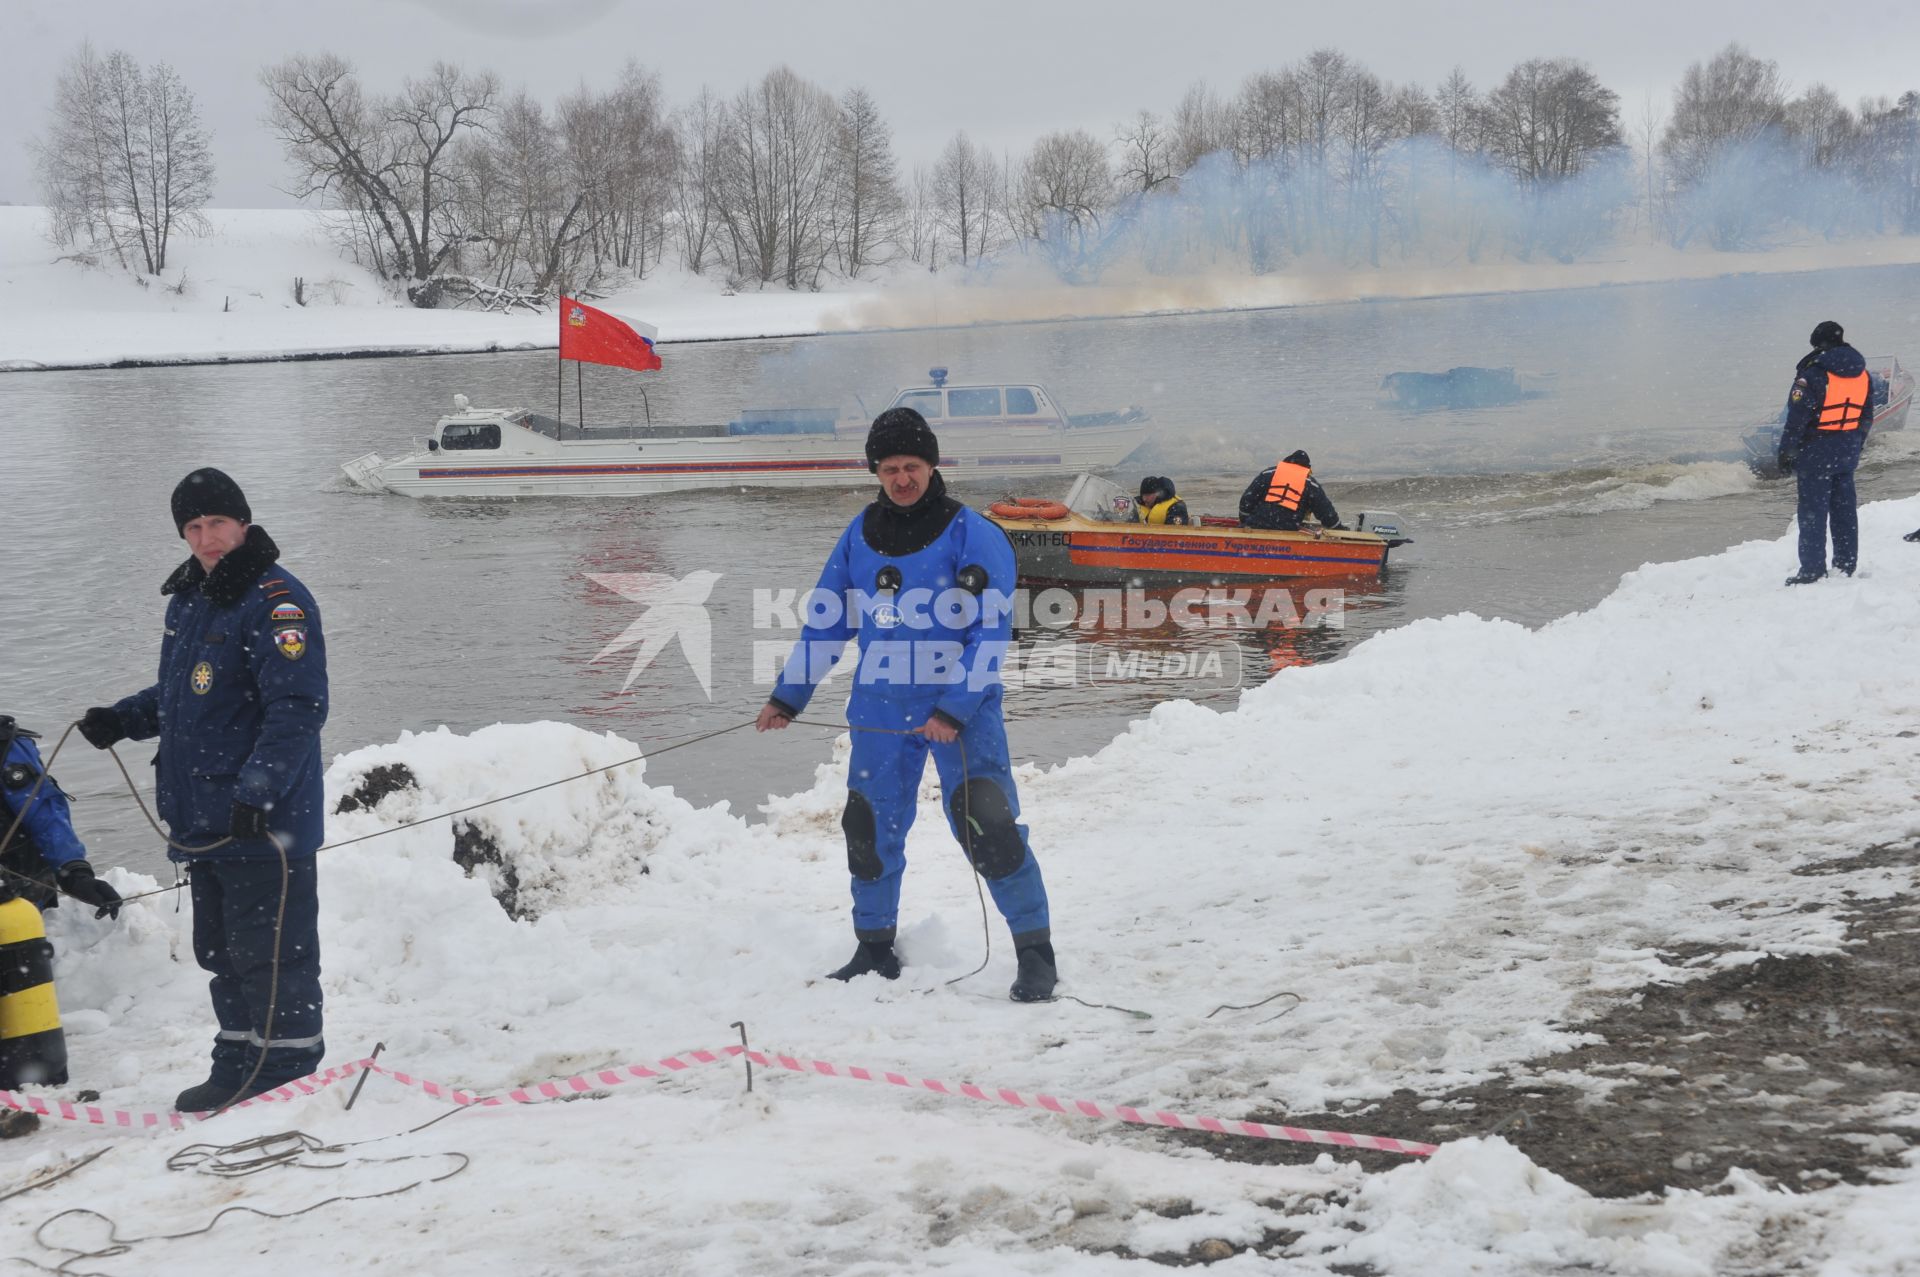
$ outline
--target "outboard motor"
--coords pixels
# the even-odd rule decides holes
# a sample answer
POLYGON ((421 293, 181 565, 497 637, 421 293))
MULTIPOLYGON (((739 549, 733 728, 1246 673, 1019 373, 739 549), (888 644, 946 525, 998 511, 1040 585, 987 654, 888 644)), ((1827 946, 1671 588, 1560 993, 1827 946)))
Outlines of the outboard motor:
POLYGON ((1374 511, 1360 511, 1354 530, 1370 533, 1387 540, 1389 550, 1410 543, 1414 540, 1406 530, 1408 525, 1399 515, 1390 512, 1374 511))

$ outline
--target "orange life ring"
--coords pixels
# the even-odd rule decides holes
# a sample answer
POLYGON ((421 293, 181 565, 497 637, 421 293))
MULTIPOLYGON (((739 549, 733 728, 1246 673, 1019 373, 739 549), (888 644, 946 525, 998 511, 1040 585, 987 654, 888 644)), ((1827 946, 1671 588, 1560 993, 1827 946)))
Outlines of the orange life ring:
POLYGON ((1071 512, 1063 502, 1033 497, 1017 497, 996 502, 989 506, 989 512, 1006 518, 1048 520, 1066 519, 1071 512))

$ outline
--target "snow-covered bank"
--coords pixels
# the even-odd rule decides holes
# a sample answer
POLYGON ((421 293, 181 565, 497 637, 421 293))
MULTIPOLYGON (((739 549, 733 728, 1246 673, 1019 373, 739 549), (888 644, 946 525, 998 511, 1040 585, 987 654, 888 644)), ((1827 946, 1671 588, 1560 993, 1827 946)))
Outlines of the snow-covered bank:
MULTIPOLYGON (((727 1042, 738 1019, 764 1049, 933 1077, 1192 1112, 1299 1111, 1476 1077, 1578 1038, 1581 1013, 1648 982, 1690 979, 1672 949, 1700 945, 1731 961, 1842 949, 1844 903, 1889 889, 1872 873, 1795 875, 1794 868, 1916 833, 1910 730, 1920 704, 1920 555, 1897 538, 1920 521, 1920 497, 1863 510, 1864 576, 1787 591, 1787 538, 1633 572, 1601 606, 1536 630, 1460 614, 1369 639, 1341 663, 1285 671, 1226 713, 1168 703, 1097 754, 1023 776, 1023 804, 1051 890, 1066 993, 1150 1012, 1150 1021, 1067 1002, 1034 1009, 1004 1001, 1012 967, 998 923, 988 972, 948 988, 980 955, 975 890, 928 788, 909 849, 901 982, 818 983, 848 951, 840 763, 757 825, 649 786, 639 764, 471 817, 512 862, 532 919, 517 922, 451 861, 448 828, 437 823, 323 854, 322 925, 332 1059, 359 1057, 380 1039, 396 1067, 482 1090, 727 1042), (1304 999, 1295 1011, 1209 1012, 1286 989, 1304 999)), ((194 1228, 234 1201, 276 1211, 402 1185, 466 1169, 388 1199, 326 1206, 289 1222, 230 1215, 206 1236, 137 1246, 129 1271, 240 1264, 264 1248, 294 1270, 418 1271, 423 1244, 450 1270, 485 1272, 1108 1272, 1209 1239, 1246 1249, 1229 1268, 1316 1271, 1363 1262, 1385 1272, 1726 1272, 1756 1232, 1798 1240, 1774 1266, 1890 1274, 1920 1251, 1920 1176, 1806 1193, 1737 1176, 1728 1193, 1622 1204, 1595 1200, 1495 1140, 1459 1141, 1433 1160, 1369 1177, 1334 1159, 1292 1170, 1225 1164, 1143 1133, 824 1078, 763 1076, 750 1102, 719 1066, 577 1103, 465 1114, 415 1135, 349 1151, 348 1168, 218 1180, 162 1167, 180 1145, 296 1127, 335 1142, 405 1131, 441 1111, 425 1097, 374 1081, 350 1116, 330 1094, 178 1136, 129 1140, 101 1162, 10 1204, 0 1254, 57 1263, 32 1230, 70 1205, 107 1211, 126 1237, 194 1228)), ((115 1107, 154 1107, 199 1075, 210 1022, 183 917, 161 897, 133 904, 117 927, 62 909, 54 928, 77 1077, 115 1107)), ((631 756, 631 744, 556 723, 415 734, 343 755, 328 772, 331 794, 351 791, 374 765, 405 761, 418 785, 329 822, 335 841, 631 756)), ((0 1188, 115 1137, 66 1127, 22 1145, 0 1188)), ((1920 1126, 1920 1096, 1892 1091, 1882 1139, 1920 1126)), ((104 1230, 75 1215, 47 1237, 91 1249, 104 1230)))
MULTIPOLYGON (((397 301, 373 274, 351 263, 326 232, 322 215, 302 210, 212 210, 209 236, 176 238, 164 278, 144 280, 112 265, 89 265, 45 240, 43 209, 0 206, 0 371, 104 366, 553 348, 557 335, 553 315, 418 310, 397 301), (294 279, 305 280, 306 305, 295 303, 294 279)), ((1790 244, 1764 253, 1732 254, 1645 244, 1616 246, 1594 261, 1492 261, 1436 267, 1396 265, 1384 270, 1318 269, 1306 264, 1264 277, 1227 269, 1215 275, 1173 279, 1113 270, 1102 284, 1064 286, 1039 266, 1003 262, 982 276, 953 271, 931 275, 910 266, 880 281, 816 293, 772 289, 725 296, 721 279, 664 271, 606 303, 657 324, 664 343, 964 324, 1123 316, 1590 287, 1748 273, 1771 273, 1920 262, 1920 236, 1790 244)))

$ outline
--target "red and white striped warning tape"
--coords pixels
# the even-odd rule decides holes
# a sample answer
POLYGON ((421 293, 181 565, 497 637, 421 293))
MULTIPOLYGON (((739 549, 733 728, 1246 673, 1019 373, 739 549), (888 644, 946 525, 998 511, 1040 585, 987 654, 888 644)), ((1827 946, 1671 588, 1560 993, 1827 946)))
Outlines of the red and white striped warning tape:
MULTIPOLYGON (((1244 1137, 1427 1156, 1437 1151, 1437 1145, 1391 1138, 1192 1115, 1081 1100, 909 1076, 729 1046, 716 1051, 698 1050, 658 1060, 654 1065, 630 1064, 512 1090, 500 1095, 482 1096, 361 1059, 316 1073, 232 1106, 236 1109, 295 1100, 364 1071, 383 1075, 398 1083, 460 1106, 493 1107, 539 1103, 602 1090, 634 1080, 666 1077, 699 1066, 745 1057, 764 1067, 812 1075, 849 1078, 1050 1113, 1244 1137)), ((210 1115, 121 1110, 45 1099, 0 1089, 0 1106, 54 1118, 128 1130, 181 1129, 210 1115)))

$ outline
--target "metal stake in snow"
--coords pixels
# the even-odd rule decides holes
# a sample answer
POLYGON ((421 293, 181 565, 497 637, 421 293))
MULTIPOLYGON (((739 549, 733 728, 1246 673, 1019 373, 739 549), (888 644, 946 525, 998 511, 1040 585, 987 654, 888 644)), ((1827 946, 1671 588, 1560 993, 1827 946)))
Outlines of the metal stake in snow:
POLYGON ((730 1026, 739 1030, 741 1045, 741 1055, 745 1064, 746 1074, 746 1091, 751 1095, 753 1088, 753 1059, 748 1040, 746 1028, 743 1021, 731 1022, 730 1026))

